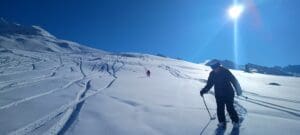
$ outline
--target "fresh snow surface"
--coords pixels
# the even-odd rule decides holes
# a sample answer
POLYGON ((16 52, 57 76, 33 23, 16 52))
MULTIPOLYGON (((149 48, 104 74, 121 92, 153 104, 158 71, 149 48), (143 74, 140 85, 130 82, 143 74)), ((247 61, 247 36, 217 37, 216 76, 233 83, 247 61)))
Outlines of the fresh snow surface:
MULTIPOLYGON (((36 134, 97 135, 101 134, 108 135, 205 135, 213 135, 217 126, 217 120, 210 120, 202 99, 199 95, 199 90, 204 87, 210 68, 201 64, 196 64, 184 61, 144 54, 132 53, 113 54, 85 47, 73 42, 66 41, 47 36, 43 37, 39 36, 14 35, 10 36, 0 36, 0 134, 15 134, 19 135, 28 134, 36 134), (146 76, 146 70, 151 70, 151 77, 146 76), (67 44, 59 44, 62 42, 67 44)), ((235 98, 235 107, 243 121, 240 128, 234 131, 235 134, 248 135, 298 135, 300 131, 300 79, 295 77, 274 76, 231 70, 241 84, 244 96, 235 98), (272 82, 279 83, 280 86, 268 85, 272 82)), ((204 96, 211 113, 215 116, 216 108, 213 90, 204 96)), ((230 134, 232 127, 228 116, 228 127, 224 134, 230 134)))
MULTIPOLYGON (((205 84, 210 69, 204 65, 154 56, 134 54, 129 55, 103 54, 52 53, 31 52, 19 50, 13 50, 13 52, 2 52, 0 56, 1 60, 0 71, 0 134, 79 134, 108 134, 112 135, 125 134, 135 135, 146 134, 194 135, 203 134, 214 134, 217 123, 217 120, 210 121, 202 100, 198 92, 205 84), (151 72, 151 76, 147 77, 145 73, 148 68, 151 72)), ((286 134, 298 134, 300 130, 300 109, 299 90, 300 78, 245 73, 241 71, 232 71, 240 82, 248 99, 241 97, 236 99, 236 108, 244 120, 239 132, 244 135, 263 134, 281 135, 286 134), (267 85, 271 82, 278 82, 281 86, 267 85)), ((212 94, 205 95, 210 110, 215 116, 215 100, 212 94)), ((231 132, 231 126, 229 122, 226 134, 231 132)))

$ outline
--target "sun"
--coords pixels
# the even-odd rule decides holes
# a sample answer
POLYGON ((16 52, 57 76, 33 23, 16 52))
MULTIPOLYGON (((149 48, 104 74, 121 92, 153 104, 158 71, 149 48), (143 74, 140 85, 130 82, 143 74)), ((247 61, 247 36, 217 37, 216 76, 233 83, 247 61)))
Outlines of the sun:
POLYGON ((231 19, 235 20, 239 18, 244 9, 244 6, 242 5, 235 5, 231 6, 228 10, 228 14, 231 19))

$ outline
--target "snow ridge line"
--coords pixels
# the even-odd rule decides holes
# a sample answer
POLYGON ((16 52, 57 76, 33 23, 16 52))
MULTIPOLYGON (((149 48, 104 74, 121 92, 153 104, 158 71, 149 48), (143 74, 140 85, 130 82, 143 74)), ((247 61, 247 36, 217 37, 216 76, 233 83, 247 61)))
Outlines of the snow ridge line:
POLYGON ((29 97, 13 102, 0 107, 0 110, 6 109, 11 107, 19 105, 21 103, 23 103, 27 101, 31 100, 47 95, 51 94, 62 89, 65 89, 69 87, 73 84, 82 79, 77 79, 75 80, 74 80, 70 82, 62 87, 53 89, 44 93, 39 94, 29 97))
MULTIPOLYGON (((97 91, 87 95, 84 97, 77 101, 73 101, 60 107, 60 108, 53 112, 32 123, 21 128, 8 134, 9 135, 23 135, 27 134, 40 127, 49 121, 56 117, 60 115, 70 108, 74 107, 75 106, 83 101, 84 101, 90 97, 91 97, 101 92, 105 89, 110 87, 116 79, 113 79, 108 85, 98 90, 97 91)), ((68 113, 70 113, 69 110, 68 113)))
MULTIPOLYGON (((54 135, 58 134, 63 130, 67 123, 70 119, 72 115, 77 107, 71 107, 69 108, 68 108, 60 120, 45 133, 43 134, 46 135, 54 135)), ((83 97, 84 97, 85 94, 90 87, 90 81, 92 80, 90 80, 85 84, 85 88, 80 91, 79 92, 77 95, 76 99, 73 101, 78 101, 83 97)), ((79 102, 81 103, 85 102, 83 101, 84 102, 79 102)))

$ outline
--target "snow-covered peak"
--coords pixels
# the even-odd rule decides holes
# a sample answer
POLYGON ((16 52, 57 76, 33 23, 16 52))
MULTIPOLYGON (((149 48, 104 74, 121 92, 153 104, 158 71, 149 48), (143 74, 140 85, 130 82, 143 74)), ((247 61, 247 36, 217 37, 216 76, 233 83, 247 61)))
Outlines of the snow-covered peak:
POLYGON ((55 36, 54 36, 47 31, 42 28, 43 27, 33 25, 32 27, 36 29, 37 31, 38 29, 39 34, 47 37, 55 38, 55 36))
POLYGON ((85 53, 98 52, 107 53, 103 51, 91 48, 81 45, 77 43, 60 39, 57 38, 44 29, 39 26, 27 26, 16 23, 14 23, 4 20, 6 19, 1 18, 0 21, 0 47, 10 50, 22 50, 38 52, 48 52, 71 53, 85 53))
POLYGON ((15 35, 19 34, 24 35, 43 36, 49 37, 51 38, 55 38, 55 37, 45 30, 43 29, 39 26, 29 26, 21 25, 17 23, 10 22, 6 20, 3 18, 1 18, 0 21, 0 35, 15 35))

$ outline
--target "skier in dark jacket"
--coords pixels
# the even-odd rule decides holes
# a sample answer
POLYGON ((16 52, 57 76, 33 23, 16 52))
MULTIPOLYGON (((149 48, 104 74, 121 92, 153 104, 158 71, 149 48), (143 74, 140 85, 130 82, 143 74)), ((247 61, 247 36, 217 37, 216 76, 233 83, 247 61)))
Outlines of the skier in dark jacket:
POLYGON ((147 70, 146 73, 147 77, 150 77, 150 70, 147 70))
POLYGON ((239 82, 229 70, 221 66, 221 64, 217 61, 213 61, 210 65, 213 71, 210 72, 206 86, 200 91, 200 95, 202 96, 206 93, 214 86, 215 91, 215 95, 217 106, 217 114, 219 123, 217 127, 221 127, 226 128, 225 109, 225 105, 227 110, 232 121, 234 127, 239 127, 239 118, 237 113, 233 105, 234 101, 234 91, 232 85, 233 85, 238 96, 242 94, 241 88, 239 82))

